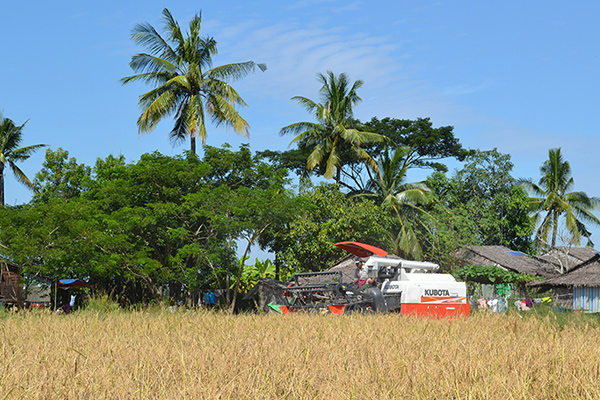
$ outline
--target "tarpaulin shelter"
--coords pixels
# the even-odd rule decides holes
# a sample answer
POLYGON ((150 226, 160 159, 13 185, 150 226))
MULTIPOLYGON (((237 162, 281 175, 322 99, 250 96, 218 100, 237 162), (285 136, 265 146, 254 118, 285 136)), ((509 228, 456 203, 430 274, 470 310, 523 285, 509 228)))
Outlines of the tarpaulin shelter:
POLYGON ((80 279, 74 278, 68 278, 66 279, 60 279, 54 283, 55 292, 54 307, 57 307, 58 295, 58 289, 65 289, 63 290, 76 289, 89 288, 93 286, 93 285, 86 282, 80 279))
POLYGON ((58 288, 62 288, 66 289, 71 288, 88 288, 94 286, 82 280, 78 279, 74 279, 70 278, 71 279, 62 279, 57 281, 56 285, 58 288))

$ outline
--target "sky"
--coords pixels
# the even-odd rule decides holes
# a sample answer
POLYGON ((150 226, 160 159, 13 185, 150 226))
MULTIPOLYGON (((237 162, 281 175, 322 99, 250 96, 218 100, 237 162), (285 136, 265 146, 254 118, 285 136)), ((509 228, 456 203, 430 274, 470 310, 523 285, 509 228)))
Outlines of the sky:
MULTIPOLYGON (((292 137, 280 137, 279 128, 295 122, 310 120, 310 116, 290 98, 298 95, 317 100, 319 85, 315 74, 329 70, 365 81, 359 92, 363 101, 355 108, 355 116, 365 122, 373 117, 407 119, 430 118, 434 126, 451 126, 464 147, 510 153, 514 164, 513 177, 539 180, 539 169, 551 148, 561 148, 564 158, 570 162, 576 189, 600 198, 600 132, 600 79, 600 23, 600 2, 583 0, 573 3, 561 1, 383 1, 321 0, 192 2, 188 1, 117 1, 88 2, 68 1, 3 2, 0 29, 0 111, 19 125, 26 121, 23 145, 48 144, 53 151, 61 147, 79 162, 93 166, 97 158, 123 154, 128 162, 136 162, 143 153, 155 151, 174 156, 188 148, 188 142, 174 146, 167 137, 173 125, 172 118, 160 123, 154 133, 139 135, 136 124, 139 115, 138 96, 152 88, 140 83, 121 85, 119 79, 134 74, 129 65, 132 56, 145 50, 129 40, 133 26, 146 22, 161 30, 161 10, 168 8, 184 29, 196 13, 202 12, 202 33, 216 39, 219 51, 213 65, 251 60, 268 65, 266 72, 258 71, 233 85, 249 106, 240 111, 251 127, 249 140, 240 137, 230 129, 209 127, 206 143, 212 146, 250 144, 252 150, 287 150, 292 137)), ((31 192, 16 182, 9 170, 5 187, 7 204, 22 204, 31 200, 31 192)), ((43 149, 19 166, 32 179, 41 168, 45 153, 43 149)), ((592 238, 600 248, 600 229, 594 229, 592 238)))

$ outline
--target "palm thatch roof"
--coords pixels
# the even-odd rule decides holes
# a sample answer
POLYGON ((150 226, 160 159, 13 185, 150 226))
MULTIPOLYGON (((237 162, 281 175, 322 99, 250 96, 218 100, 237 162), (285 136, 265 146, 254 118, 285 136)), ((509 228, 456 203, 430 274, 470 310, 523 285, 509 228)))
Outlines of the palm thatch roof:
POLYGON ((578 265, 590 259, 596 255, 598 251, 590 247, 568 247, 564 246, 562 247, 556 247, 551 249, 541 256, 535 256, 535 258, 554 264, 558 270, 562 269, 566 272, 572 269, 578 265))
POLYGON ((600 286, 600 254, 597 253, 591 258, 575 267, 567 273, 548 279, 541 281, 530 283, 529 286, 547 287, 558 286, 574 286, 593 287, 600 286))
POLYGON ((466 246, 461 249, 457 255, 461 265, 464 266, 469 265, 496 266, 504 269, 523 274, 531 274, 546 278, 552 277, 557 274, 554 265, 546 261, 531 257, 522 252, 514 251, 507 247, 503 246, 466 246))
POLYGON ((349 254, 343 258, 335 263, 332 267, 327 270, 329 272, 336 272, 338 271, 342 273, 342 282, 349 282, 353 281, 354 277, 354 272, 356 268, 355 260, 355 256, 353 254, 349 254))

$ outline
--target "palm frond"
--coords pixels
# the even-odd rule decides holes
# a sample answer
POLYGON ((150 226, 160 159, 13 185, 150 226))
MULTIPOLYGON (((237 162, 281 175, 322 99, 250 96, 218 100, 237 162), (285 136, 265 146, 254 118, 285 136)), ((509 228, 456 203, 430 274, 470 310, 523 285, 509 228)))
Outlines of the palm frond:
POLYGON ((221 80, 210 78, 206 78, 196 83, 202 88, 201 90, 207 97, 214 96, 218 96, 222 98, 233 106, 238 106, 243 107, 247 106, 247 105, 242 98, 232 86, 225 82, 221 80))
POLYGON ((132 57, 132 58, 129 64, 132 69, 133 70, 141 74, 148 73, 148 72, 155 73, 165 73, 165 72, 173 74, 177 69, 177 65, 169 61, 159 57, 144 53, 140 53, 132 57))
MULTIPOLYGON (((318 133, 316 131, 320 130, 323 127, 319 124, 308 122, 299 122, 297 123, 291 124, 285 127, 281 128, 280 133, 279 131, 280 136, 288 134, 293 134, 297 135, 303 132, 309 132, 309 130, 311 135, 318 133)), ((305 134, 301 137, 297 137, 291 142, 293 143, 303 139, 307 136, 305 134)))
POLYGON ((217 126, 224 124, 233 128, 235 132, 247 138, 249 135, 249 125, 239 114, 231 104, 222 97, 217 95, 212 95, 208 102, 213 106, 211 118, 213 123, 217 126))
POLYGON ((140 133, 147 133, 153 131, 158 123, 166 116, 170 115, 177 107, 177 104, 174 102, 175 96, 172 91, 165 91, 156 98, 142 113, 138 119, 137 124, 140 133))
POLYGON ((331 144, 326 141, 318 144, 314 147, 307 160, 307 166, 309 170, 313 170, 316 166, 321 164, 323 160, 331 150, 331 144))
MULTIPOLYGON (((337 139, 333 141, 326 163, 326 167, 324 175, 325 179, 329 179, 333 178, 339 165, 340 158, 336 146, 337 139)), ((315 163, 311 168, 312 170, 316 165, 315 163)))
POLYGON ((172 72, 159 71, 150 72, 138 74, 133 76, 125 77, 120 80, 120 83, 124 85, 136 81, 141 81, 148 84, 156 85, 160 86, 167 82, 175 76, 172 72))
POLYGON ((158 56, 166 60, 176 63, 177 59, 176 53, 165 39, 148 23, 136 24, 132 31, 131 38, 135 43, 149 50, 150 53, 158 56))
POLYGON ((44 144, 35 144, 37 145, 32 145, 19 148, 11 151, 13 160, 18 161, 24 160, 30 157, 34 152, 43 147, 46 147, 50 145, 44 144))
MULTIPOLYGON (((180 60, 182 55, 182 51, 186 40, 184 38, 179 25, 170 12, 167 8, 164 8, 162 12, 163 21, 165 30, 169 35, 169 39, 177 46, 174 50, 169 46, 170 51, 169 56, 174 58, 172 60, 180 60)), ((191 20, 194 22, 200 18, 198 14, 191 20)))
POLYGON ((206 76, 211 78, 228 81, 231 80, 233 81, 241 79, 247 76, 258 68, 263 72, 267 69, 265 64, 258 64, 253 61, 246 61, 248 62, 235 63, 227 64, 212 68, 212 69, 206 72, 206 76))

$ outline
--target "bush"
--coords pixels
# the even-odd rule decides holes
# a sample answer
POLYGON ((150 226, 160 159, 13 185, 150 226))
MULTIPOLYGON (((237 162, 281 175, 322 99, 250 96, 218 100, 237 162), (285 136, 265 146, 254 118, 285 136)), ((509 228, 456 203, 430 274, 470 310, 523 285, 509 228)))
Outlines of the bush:
POLYGON ((103 313, 113 312, 119 310, 119 305, 116 301, 111 299, 108 294, 101 294, 88 297, 83 306, 84 310, 94 311, 98 312, 103 313))

